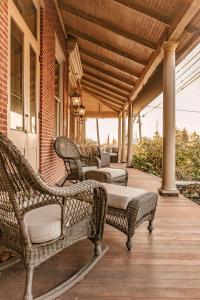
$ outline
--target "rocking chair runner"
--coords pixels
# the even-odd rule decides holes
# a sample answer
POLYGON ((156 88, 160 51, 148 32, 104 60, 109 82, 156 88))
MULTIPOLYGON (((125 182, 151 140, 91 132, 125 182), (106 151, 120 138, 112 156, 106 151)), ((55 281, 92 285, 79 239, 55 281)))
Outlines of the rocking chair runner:
POLYGON ((24 296, 23 300, 32 300, 32 281, 34 268, 54 255, 63 249, 84 238, 89 238, 95 245, 95 255, 91 263, 85 267, 65 283, 45 295, 36 299, 53 299, 61 294, 83 278, 89 270, 105 252, 101 250, 101 243, 104 227, 106 208, 107 195, 105 190, 97 181, 86 181, 64 188, 49 186, 37 175, 17 148, 4 135, 0 133, 0 229, 2 233, 2 242, 6 247, 15 251, 19 254, 26 268, 26 284, 24 296))
POLYGON ((63 136, 61 136, 56 139, 54 143, 54 147, 56 152, 59 157, 63 159, 66 170, 66 176, 61 186, 65 186, 64 185, 67 180, 78 180, 82 181, 84 176, 84 171, 87 171, 91 169, 96 169, 101 167, 101 162, 99 158, 94 156, 90 156, 92 157, 82 155, 82 154, 79 149, 76 145, 72 140, 63 136))

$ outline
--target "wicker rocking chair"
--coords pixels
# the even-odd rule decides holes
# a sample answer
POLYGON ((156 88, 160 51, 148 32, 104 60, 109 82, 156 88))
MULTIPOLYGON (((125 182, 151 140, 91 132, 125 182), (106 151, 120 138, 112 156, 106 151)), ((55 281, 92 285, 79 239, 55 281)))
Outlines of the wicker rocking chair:
POLYGON ((97 181, 86 181, 64 188, 49 186, 37 175, 17 148, 4 135, 0 133, 0 229, 2 233, 2 243, 8 248, 17 252, 24 264, 26 269, 26 283, 24 295, 24 300, 33 300, 32 287, 32 283, 34 268, 42 263, 60 251, 80 240, 88 238, 94 243, 95 247, 94 256, 88 264, 72 277, 55 289, 35 299, 54 299, 67 290, 82 279, 96 263, 106 251, 107 247, 101 248, 101 243, 104 227, 106 208, 107 195, 105 190, 97 181))
POLYGON ((95 156, 84 156, 80 151, 76 144, 70 139, 63 136, 61 136, 56 139, 54 143, 54 147, 56 152, 59 157, 63 159, 66 170, 66 175, 61 185, 59 186, 64 186, 64 185, 67 180, 71 180, 82 181, 84 178, 84 171, 86 171, 97 168, 96 169, 101 167, 101 162, 99 158, 95 156))

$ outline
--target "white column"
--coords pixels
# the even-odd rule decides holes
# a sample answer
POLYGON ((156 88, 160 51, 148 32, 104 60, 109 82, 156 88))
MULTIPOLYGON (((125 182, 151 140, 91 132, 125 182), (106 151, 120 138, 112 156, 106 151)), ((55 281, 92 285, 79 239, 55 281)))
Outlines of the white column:
POLYGON ((132 165, 133 148, 133 105, 131 101, 129 104, 128 125, 128 138, 127 155, 127 167, 131 167, 132 165))
POLYGON ((122 143, 121 158, 121 162, 126 162, 126 144, 125 146, 126 140, 126 135, 125 137, 126 133, 126 113, 125 109, 123 109, 122 116, 122 143))
POLYGON ((118 120, 118 161, 122 160, 121 159, 121 155, 122 139, 122 120, 121 115, 119 115, 118 120))
POLYGON ((166 42, 163 47, 164 51, 164 62, 163 85, 163 160, 162 181, 162 185, 159 190, 160 194, 165 195, 178 196, 179 193, 176 187, 175 180, 175 51, 177 46, 177 42, 166 42))
POLYGON ((99 120, 100 119, 96 118, 96 127, 97 139, 97 143, 99 147, 101 146, 100 141, 99 128, 99 120))

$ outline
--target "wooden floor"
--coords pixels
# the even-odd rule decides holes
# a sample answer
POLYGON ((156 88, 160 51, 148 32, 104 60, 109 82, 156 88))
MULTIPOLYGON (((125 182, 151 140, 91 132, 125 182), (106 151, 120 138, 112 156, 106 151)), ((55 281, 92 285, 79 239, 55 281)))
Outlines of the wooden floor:
MULTIPOLYGON (((167 299, 200 299, 200 206, 181 196, 178 198, 167 198, 159 197, 158 206, 155 221, 155 230, 151 236, 147 233, 146 225, 141 226, 136 232, 134 240, 134 248, 132 252, 127 252, 125 245, 126 238, 123 234, 107 225, 105 230, 104 243, 109 245, 109 250, 102 260, 98 264, 87 276, 83 281, 59 298, 59 300, 137 300, 147 299, 150 300, 158 299, 162 300, 167 299)), ((34 290, 36 296, 53 287, 58 283, 81 267, 88 259, 92 253, 93 248, 89 241, 84 241, 74 245, 40 266, 36 272, 34 279, 34 290)), ((22 264, 18 264, 3 272, 0 278, 0 300, 14 300, 21 299, 24 286, 24 278, 25 274, 22 264)), ((160 184, 157 178, 133 169, 129 169, 129 185, 144 188, 150 191, 156 191, 160 184)))

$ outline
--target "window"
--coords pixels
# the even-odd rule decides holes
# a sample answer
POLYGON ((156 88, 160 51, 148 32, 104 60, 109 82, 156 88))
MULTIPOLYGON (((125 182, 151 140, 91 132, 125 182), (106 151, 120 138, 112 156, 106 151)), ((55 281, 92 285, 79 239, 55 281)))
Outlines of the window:
POLYGON ((34 36, 37 38, 37 10, 35 6, 34 5, 32 0, 27 0, 23 1, 19 0, 13 0, 13 1, 23 18, 34 36))
POLYGON ((23 77, 24 79, 23 72, 23 64, 24 50, 23 46, 24 42, 24 38, 23 34, 13 20, 11 20, 11 74, 10 85, 11 83, 10 96, 10 128, 18 130, 24 130, 24 95, 23 90, 24 82, 23 77))
POLYGON ((30 132, 32 133, 36 133, 36 125, 37 127, 36 120, 36 110, 37 112, 36 105, 36 70, 37 56, 31 46, 30 48, 30 119, 29 117, 30 123, 30 132))
POLYGON ((61 104, 61 100, 60 83, 60 76, 61 70, 60 65, 57 59, 55 59, 55 137, 58 137, 60 134, 60 126, 61 104))

